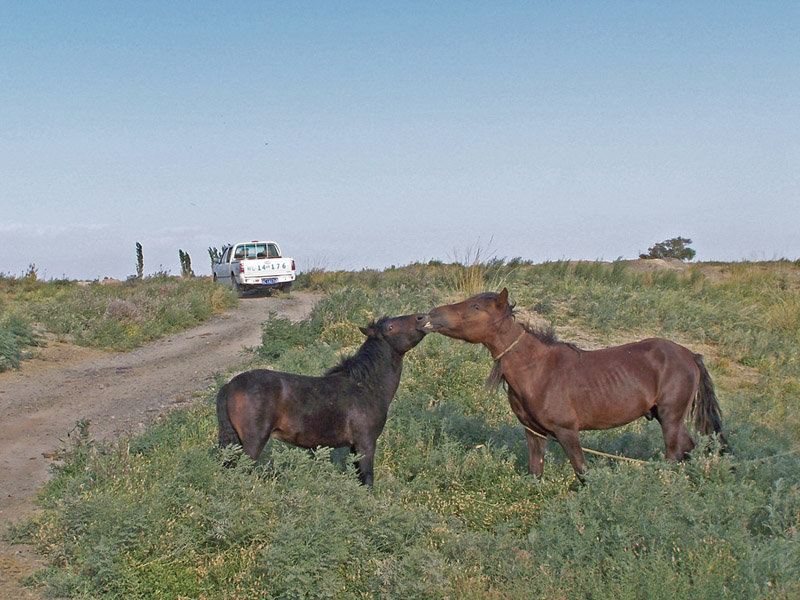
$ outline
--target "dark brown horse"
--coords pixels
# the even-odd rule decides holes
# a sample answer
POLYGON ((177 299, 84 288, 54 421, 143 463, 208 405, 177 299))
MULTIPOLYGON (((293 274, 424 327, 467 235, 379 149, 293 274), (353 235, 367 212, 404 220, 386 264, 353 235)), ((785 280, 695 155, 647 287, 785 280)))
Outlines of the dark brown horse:
POLYGON ((347 447, 362 457, 358 464, 359 476, 363 484, 372 485, 376 441, 386 422, 389 405, 399 385, 404 354, 418 344, 426 334, 418 325, 425 322, 426 315, 418 314, 391 318, 385 317, 361 330, 367 337, 357 352, 319 377, 279 372, 263 369, 241 373, 221 388, 217 397, 217 413, 219 425, 219 445, 240 444, 246 453, 255 461, 270 437, 304 448, 314 448, 320 446, 347 447))
POLYGON ((528 328, 514 320, 514 305, 508 303, 508 290, 479 294, 462 302, 438 307, 431 311, 422 327, 424 331, 438 332, 450 337, 485 345, 496 361, 487 384, 497 386, 505 380, 512 410, 526 428, 529 451, 529 471, 539 478, 542 474, 546 442, 541 436, 554 436, 564 449, 579 479, 588 468, 579 439, 579 430, 606 429, 623 425, 643 416, 657 419, 662 428, 667 458, 676 462, 685 458, 696 445, 683 421, 692 410, 696 427, 704 435, 717 434, 724 448, 727 444, 722 433, 719 407, 712 382, 701 356, 669 340, 655 338, 594 351, 585 351, 572 344, 558 342, 553 335, 528 328))

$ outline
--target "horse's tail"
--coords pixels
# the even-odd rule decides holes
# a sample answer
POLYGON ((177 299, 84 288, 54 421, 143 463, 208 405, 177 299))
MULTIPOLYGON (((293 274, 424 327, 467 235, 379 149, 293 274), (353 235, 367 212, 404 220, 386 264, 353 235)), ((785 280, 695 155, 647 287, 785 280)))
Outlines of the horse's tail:
POLYGON ((241 445, 241 441, 230 420, 227 407, 228 397, 229 385, 225 384, 220 389, 217 395, 217 412, 219 431, 219 445, 222 449, 227 446, 236 444, 241 445))
POLYGON ((698 391, 693 401, 691 412, 694 419, 695 428, 703 435, 710 435, 715 434, 719 440, 722 452, 731 452, 731 449, 722 431, 721 412, 711 377, 700 354, 694 354, 693 357, 701 376, 698 391))

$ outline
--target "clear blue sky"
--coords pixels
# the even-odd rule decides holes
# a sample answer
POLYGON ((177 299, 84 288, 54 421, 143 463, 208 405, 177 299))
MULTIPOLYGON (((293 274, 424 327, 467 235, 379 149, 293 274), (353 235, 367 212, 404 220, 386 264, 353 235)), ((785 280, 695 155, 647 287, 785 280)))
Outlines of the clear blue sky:
POLYGON ((20 276, 34 262, 42 278, 124 278, 136 272, 135 242, 143 244, 146 274, 162 269, 179 274, 178 249, 189 252, 198 275, 211 272, 206 248, 246 239, 275 239, 302 270, 379 268, 433 259, 454 260, 477 246, 497 256, 535 260, 634 258, 654 243, 677 235, 693 238, 698 260, 757 260, 800 257, 800 2, 187 2, 29 2, 0 1, 0 272, 20 276))

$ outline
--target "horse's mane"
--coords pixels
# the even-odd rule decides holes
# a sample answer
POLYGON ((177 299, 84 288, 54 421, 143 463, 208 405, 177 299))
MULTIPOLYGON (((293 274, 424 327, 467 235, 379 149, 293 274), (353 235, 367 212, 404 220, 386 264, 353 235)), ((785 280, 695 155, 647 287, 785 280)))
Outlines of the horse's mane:
MULTIPOLYGON (((582 349, 575 344, 559 340, 552 325, 549 325, 543 328, 533 327, 525 323, 519 322, 520 326, 528 333, 532 335, 542 343, 548 346, 566 346, 576 351, 581 358, 582 349)), ((492 391, 496 391, 506 380, 503 372, 502 363, 502 359, 495 360, 490 373, 485 383, 485 389, 492 391)), ((509 311, 503 318, 510 317, 515 320, 516 312, 513 305, 509 305, 509 311)))
MULTIPOLYGON (((338 364, 327 370, 324 375, 345 374, 357 382, 363 382, 369 379, 375 368, 383 363, 383 359, 389 355, 388 343, 380 336, 368 336, 356 353, 350 356, 343 356, 338 364)), ((379 329, 389 317, 384 317, 377 321, 373 321, 369 327, 379 329)))
POLYGON ((532 334, 541 342, 549 346, 553 346, 564 345, 574 350, 579 353, 581 353, 582 349, 574 343, 562 341, 558 338, 552 325, 548 325, 546 328, 531 327, 530 325, 523 323, 519 323, 525 331, 532 334))

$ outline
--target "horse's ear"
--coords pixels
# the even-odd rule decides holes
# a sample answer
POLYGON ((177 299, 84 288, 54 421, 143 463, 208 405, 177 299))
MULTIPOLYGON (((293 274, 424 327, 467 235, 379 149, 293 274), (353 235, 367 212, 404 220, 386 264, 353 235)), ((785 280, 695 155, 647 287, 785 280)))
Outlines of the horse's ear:
POLYGON ((360 331, 366 336, 370 337, 375 335, 375 330, 371 327, 359 327, 360 331))
POLYGON ((504 287, 502 291, 499 294, 497 298, 496 303, 498 307, 502 307, 506 306, 508 299, 508 290, 504 287))

